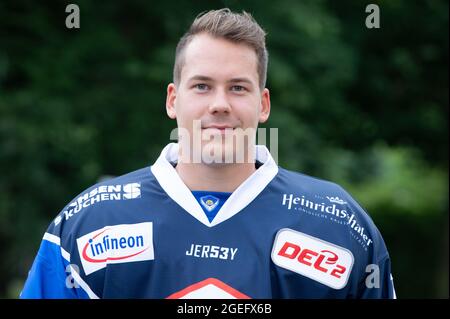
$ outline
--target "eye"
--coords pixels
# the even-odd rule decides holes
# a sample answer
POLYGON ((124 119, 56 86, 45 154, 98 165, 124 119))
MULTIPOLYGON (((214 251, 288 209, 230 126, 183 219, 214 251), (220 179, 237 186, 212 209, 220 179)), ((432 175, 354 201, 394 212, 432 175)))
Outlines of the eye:
POLYGON ((199 84, 195 84, 193 87, 198 90, 203 91, 205 91, 209 89, 209 86, 205 84, 201 83, 199 84))
POLYGON ((246 88, 242 86, 238 85, 235 85, 231 87, 231 90, 234 91, 239 92, 246 91, 246 88))

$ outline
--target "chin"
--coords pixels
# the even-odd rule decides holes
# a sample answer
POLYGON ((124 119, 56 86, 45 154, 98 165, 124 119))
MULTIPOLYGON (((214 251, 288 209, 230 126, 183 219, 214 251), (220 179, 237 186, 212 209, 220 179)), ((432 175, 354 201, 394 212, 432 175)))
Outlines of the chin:
POLYGON ((233 145, 226 144, 225 142, 212 141, 202 145, 202 153, 201 155, 203 164, 214 165, 218 165, 231 164, 235 162, 235 151, 233 145))
POLYGON ((202 163, 210 165, 221 165, 240 164, 254 162, 253 158, 253 154, 250 153, 252 150, 242 147, 237 148, 236 145, 227 145, 223 143, 207 143, 202 149, 202 163))

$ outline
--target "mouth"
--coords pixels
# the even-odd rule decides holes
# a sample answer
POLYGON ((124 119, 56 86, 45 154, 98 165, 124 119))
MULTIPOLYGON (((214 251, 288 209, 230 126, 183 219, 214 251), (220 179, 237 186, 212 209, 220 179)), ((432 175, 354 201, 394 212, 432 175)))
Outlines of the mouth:
POLYGON ((234 130, 235 128, 235 127, 228 125, 207 125, 209 126, 202 127, 202 130, 216 131, 221 133, 224 134, 227 132, 230 132, 234 130))

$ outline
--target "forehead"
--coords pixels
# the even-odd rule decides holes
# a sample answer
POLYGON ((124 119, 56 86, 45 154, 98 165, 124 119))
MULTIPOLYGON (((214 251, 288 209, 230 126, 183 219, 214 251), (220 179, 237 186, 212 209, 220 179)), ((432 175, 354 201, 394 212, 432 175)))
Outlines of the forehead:
POLYGON ((256 86, 258 82, 257 65, 257 57, 255 52, 251 47, 244 44, 239 44, 220 38, 215 38, 206 34, 201 34, 194 37, 185 49, 184 56, 184 62, 181 74, 181 81, 185 80, 194 75, 202 75, 210 77, 216 80, 225 80, 233 78, 244 77, 250 78, 256 86))

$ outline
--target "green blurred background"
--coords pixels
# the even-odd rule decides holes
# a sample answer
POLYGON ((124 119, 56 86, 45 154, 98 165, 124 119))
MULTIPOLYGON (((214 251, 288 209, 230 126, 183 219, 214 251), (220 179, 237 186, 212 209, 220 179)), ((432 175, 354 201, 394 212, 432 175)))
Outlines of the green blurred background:
POLYGON ((169 138, 169 134, 176 124, 165 115, 165 89, 171 78, 176 43, 199 12, 224 7, 251 12, 267 32, 269 55, 268 87, 272 98, 272 115, 266 127, 279 128, 279 164, 285 167, 342 184, 368 210, 383 235, 391 255, 396 290, 399 298, 448 298, 448 0, 343 1, 323 0, 299 1, 289 0, 219 1, 75 1, 80 9, 81 29, 65 28, 66 8, 70 1, 0 1, 0 298, 17 298, 46 228, 59 211, 76 195, 105 175, 119 175, 152 164, 169 138), (366 7, 371 2, 380 6, 381 29, 366 29, 366 7))

